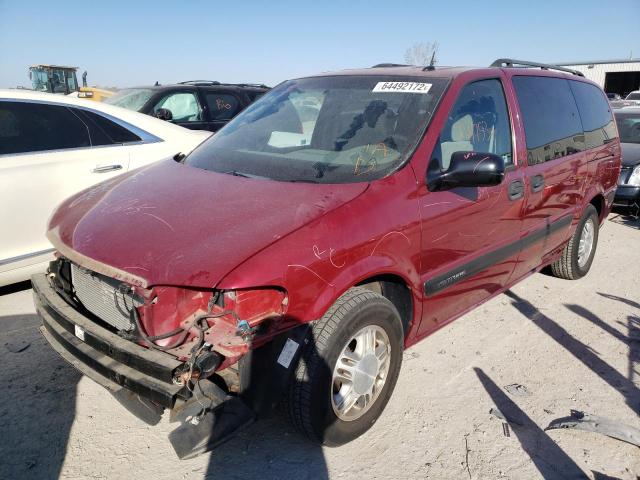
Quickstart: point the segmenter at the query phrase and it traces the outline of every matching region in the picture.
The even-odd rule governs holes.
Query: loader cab
[[[79,91],[76,73],[78,67],[73,67],[54,65],[47,65],[42,64],[29,67],[29,77],[32,83],[33,90],[52,93],[68,94]]]

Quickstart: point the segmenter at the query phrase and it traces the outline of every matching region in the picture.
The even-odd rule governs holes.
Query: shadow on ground
[[[474,368],[475,373],[496,406],[508,421],[511,428],[524,450],[533,462],[543,478],[554,478],[581,479],[585,478],[585,474],[573,460],[522,410],[504,393],[500,387],[479,368]]]
[[[0,288],[0,296],[15,293],[26,290],[31,288],[31,281],[25,281],[1,287]]]
[[[528,301],[509,290],[505,294],[512,299],[512,304],[518,310],[551,338],[563,347],[597,375],[611,387],[623,395],[628,406],[635,412],[640,412],[640,390],[635,384],[633,378],[628,378],[606,362],[591,348],[574,337],[561,326],[549,317],[544,314]],[[630,361],[638,356],[638,342],[631,339],[630,335],[625,336],[584,307],[577,305],[567,305],[567,308],[580,316],[628,345]],[[635,329],[635,317],[628,319],[630,329]],[[635,335],[635,330],[630,330],[631,334]]]
[[[76,385],[80,378],[80,374],[60,358],[49,346],[38,330],[41,320],[34,314],[0,316],[0,361],[2,365],[0,372],[0,422],[0,479],[58,479],[65,457],[70,429],[75,416]]]
[[[327,480],[329,476],[322,448],[319,444],[313,443],[292,427],[286,416],[286,403],[281,401],[279,407],[268,416],[247,427],[241,434],[214,450],[211,455],[205,478],[213,480],[221,478],[238,479],[250,478],[271,479],[294,478],[298,480]],[[305,337],[305,349],[299,363],[309,370],[330,379],[331,371],[316,347],[313,331],[309,329]],[[260,392],[265,387],[261,377],[265,375],[264,357],[254,356],[248,369],[248,389]],[[309,388],[309,384],[304,381],[298,381],[295,377],[291,380],[298,389]],[[275,365],[271,369],[279,368],[273,359],[271,363]],[[290,390],[284,389],[284,397]]]
[[[205,479],[238,479],[257,478],[263,480],[271,479],[324,480],[329,478],[327,467],[322,448],[310,442],[293,429],[281,415],[275,415],[273,418],[262,420],[248,427],[240,434],[211,453]]]
[[[640,217],[636,214],[640,213],[629,208],[622,208],[616,207],[607,219],[613,222],[631,227],[631,228],[640,229]]]
[[[636,370],[640,362],[640,317],[636,315],[629,315],[624,322],[618,322],[626,329],[626,334],[615,328],[581,305],[573,304],[565,304],[567,309],[617,339],[628,347],[628,367],[626,376],[603,360],[592,348],[578,340],[552,319],[543,313],[527,300],[509,290],[505,293],[512,301],[512,305],[553,340],[564,348],[625,398],[626,404],[634,411],[640,414],[640,390],[637,385]],[[498,408],[510,422],[514,432],[521,444],[544,478],[586,478],[579,468],[553,440],[543,431],[483,372],[476,368],[476,374]],[[634,309],[640,310],[640,304],[632,300],[609,294],[597,293],[607,300],[620,302]],[[593,471],[594,479],[615,479],[605,474]],[[588,412],[602,415],[606,416],[606,412]]]

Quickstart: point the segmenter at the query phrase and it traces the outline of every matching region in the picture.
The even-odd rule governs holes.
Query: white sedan
[[[30,275],[43,270],[52,256],[53,249],[45,237],[46,223],[54,208],[66,198],[79,191],[97,183],[141,166],[182,153],[187,154],[208,137],[210,132],[189,130],[149,116],[110,105],[64,96],[20,90],[0,90],[0,286],[28,279]]]

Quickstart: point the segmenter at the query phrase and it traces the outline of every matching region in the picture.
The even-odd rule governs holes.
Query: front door
[[[208,130],[208,125],[204,117],[204,112],[197,94],[197,90],[194,87],[191,91],[183,89],[167,92],[153,107],[149,115],[156,116],[158,109],[165,109],[171,112],[171,122],[186,128],[197,130]]]
[[[470,82],[461,88],[444,124],[431,156],[429,169],[447,170],[453,152],[470,151],[501,155],[507,166],[505,177],[500,185],[488,187],[456,188],[446,191],[427,192],[419,199],[422,227],[421,270],[424,301],[423,316],[418,335],[424,335],[457,316],[501,289],[512,273],[519,249],[518,241],[520,232],[524,190],[522,172],[513,162],[513,124],[506,101],[502,80],[497,77]]]

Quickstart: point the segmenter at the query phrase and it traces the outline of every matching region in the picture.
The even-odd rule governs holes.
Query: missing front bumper
[[[163,408],[171,409],[183,423],[168,436],[179,458],[191,458],[214,448],[228,439],[242,427],[253,422],[254,414],[239,398],[230,396],[210,382],[205,381],[208,387],[205,392],[200,391],[208,400],[203,406],[203,397],[197,398],[186,388],[173,382],[175,372],[183,363],[167,354],[148,349],[122,338],[96,323],[73,308],[60,297],[44,275],[32,276],[33,293],[36,309],[43,322],[41,332],[53,349],[82,373],[110,391],[123,406],[147,423],[154,424],[159,421]],[[82,338],[77,337],[79,330]]]

